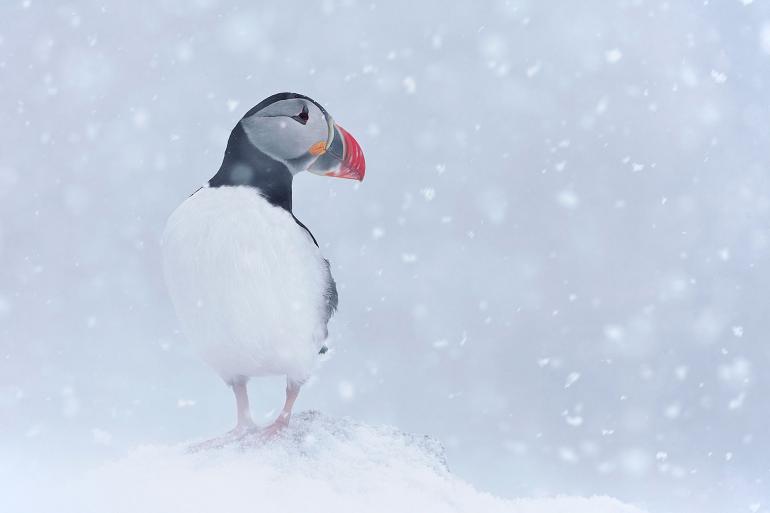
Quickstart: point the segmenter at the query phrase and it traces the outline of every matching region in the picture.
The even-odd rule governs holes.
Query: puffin
[[[216,371],[235,394],[236,426],[226,436],[242,436],[253,431],[270,436],[287,427],[300,389],[313,373],[320,355],[326,352],[327,324],[338,307],[338,293],[329,265],[311,231],[294,214],[292,208],[292,184],[294,176],[305,171],[318,175],[363,181],[366,161],[359,143],[316,101],[302,94],[283,92],[268,97],[246,112],[230,133],[221,166],[211,179],[172,211],[161,239],[165,281],[183,333],[209,367]],[[250,412],[247,384],[251,377],[286,376],[285,404],[274,422],[263,429],[256,426]]]

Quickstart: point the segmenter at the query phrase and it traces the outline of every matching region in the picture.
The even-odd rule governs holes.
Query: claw
[[[276,436],[289,426],[290,414],[287,414],[283,411],[274,422],[260,431],[260,436],[267,439],[272,438]]]

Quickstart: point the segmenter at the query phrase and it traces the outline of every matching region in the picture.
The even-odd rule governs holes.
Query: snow
[[[0,492],[25,475],[80,472],[143,443],[167,444],[231,428],[232,392],[189,351],[163,281],[158,241],[169,214],[218,169],[231,128],[249,108],[275,91],[298,90],[321,102],[361,143],[369,168],[362,185],[304,174],[294,181],[294,212],[313,232],[330,263],[340,291],[340,310],[329,326],[331,351],[320,372],[304,387],[296,407],[429,433],[444,441],[453,472],[476,487],[506,497],[607,494],[661,513],[770,512],[768,417],[768,291],[770,287],[770,168],[766,141],[770,140],[770,2],[671,0],[509,0],[440,2],[331,0],[298,3],[236,0],[97,2],[0,1],[0,466]],[[261,380],[250,383],[255,417],[268,423],[282,403],[285,383],[278,377],[270,390]],[[581,373],[576,384],[564,386],[570,372]]]
[[[405,433],[392,427],[376,426],[308,411],[296,415],[290,428],[276,439],[266,442],[252,438],[234,446],[190,453],[188,444],[143,446],[133,450],[125,457],[106,463],[62,484],[53,494],[36,495],[24,510],[31,513],[48,509],[64,513],[166,513],[173,511],[204,513],[223,511],[271,511],[330,513],[393,513],[404,512],[447,513],[644,513],[639,509],[608,497],[566,497],[506,500],[478,490],[449,472],[442,445],[431,437]]]
[[[605,52],[605,58],[608,63],[613,64],[617,63],[622,57],[622,51],[616,48],[611,49]]]

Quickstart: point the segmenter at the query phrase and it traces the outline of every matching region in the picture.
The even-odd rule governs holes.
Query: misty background
[[[311,409],[434,436],[445,445],[451,470],[481,489],[505,497],[605,493],[656,512],[770,511],[768,366],[770,216],[770,4],[752,0],[694,1],[302,2],[161,1],[60,3],[24,0],[0,4],[0,481],[16,491],[96,465],[141,444],[168,444],[220,434],[234,425],[233,394],[186,346],[163,284],[158,241],[170,212],[217,171],[231,128],[248,109],[273,92],[294,91],[314,97],[358,140],[366,153],[367,175],[362,184],[307,175],[294,179],[294,213],[311,229],[331,263],[340,293],[340,308],[330,325],[331,356],[300,396],[296,411]],[[253,410],[265,424],[282,404],[283,382],[252,380]]]

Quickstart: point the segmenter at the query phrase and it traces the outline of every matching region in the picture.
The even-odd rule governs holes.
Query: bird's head
[[[365,160],[362,150],[353,136],[337,124],[323,107],[315,101],[305,96],[294,93],[279,93],[267,98],[246,113],[240,122],[249,142],[264,154],[285,164],[293,175],[305,170],[318,175],[363,180],[365,172]]]

